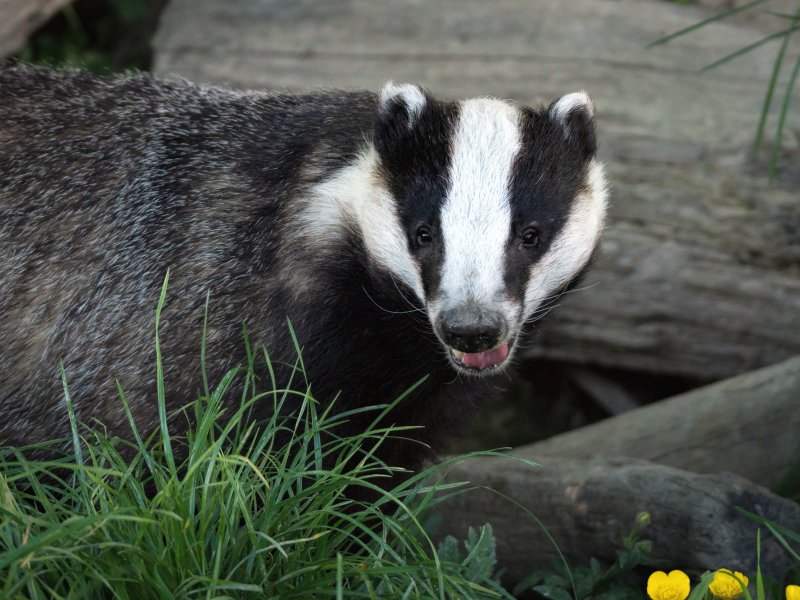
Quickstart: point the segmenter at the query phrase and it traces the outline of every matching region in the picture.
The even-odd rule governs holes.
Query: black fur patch
[[[412,120],[407,107],[402,102],[392,101],[379,114],[374,124],[373,141],[380,157],[382,174],[393,196],[397,199],[401,223],[406,233],[410,251],[420,264],[425,295],[429,298],[438,290],[444,255],[444,241],[440,235],[440,212],[450,186],[449,171],[452,153],[452,140],[458,117],[458,104],[451,102],[439,102],[426,95],[426,104],[420,115]],[[426,245],[418,244],[417,233],[421,226],[428,227],[433,237],[433,243]]]
[[[568,126],[582,130],[567,132],[564,124],[552,119],[547,111],[522,108],[521,124],[522,147],[514,165],[511,186],[512,234],[507,251],[505,279],[509,295],[519,301],[523,300],[530,265],[538,261],[546,252],[566,221],[572,208],[572,203],[584,184],[594,149],[589,147],[587,140],[594,140],[594,126],[592,118],[571,120]],[[534,248],[523,248],[521,238],[523,231],[533,225],[539,232],[539,244]]]

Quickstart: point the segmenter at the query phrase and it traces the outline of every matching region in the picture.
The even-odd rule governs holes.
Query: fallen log
[[[731,472],[767,488],[776,489],[791,468],[800,461],[800,375],[800,356],[776,365],[745,374],[609,418],[599,422],[515,449],[513,454],[536,461],[545,454],[563,457],[599,456],[626,456],[640,458],[699,473]]]
[[[603,255],[585,284],[588,289],[567,297],[529,356],[688,376],[708,381],[744,372],[800,354],[800,161],[787,156],[775,184],[770,187],[765,164],[752,165],[748,154],[775,51],[764,46],[711,73],[698,74],[698,68],[764,36],[761,29],[721,22],[659,49],[644,50],[646,44],[715,12],[661,1],[631,0],[577,0],[565,4],[536,0],[447,0],[409,9],[404,2],[371,3],[347,0],[334,4],[272,0],[246,3],[217,0],[173,0],[164,12],[155,42],[155,71],[241,86],[274,88],[353,87],[377,88],[388,79],[419,81],[438,94],[459,97],[490,94],[538,104],[571,90],[587,88],[595,100],[599,117],[601,157],[606,161],[613,189],[611,213]],[[800,112],[792,111],[787,127],[796,129]]]
[[[30,34],[36,30],[58,11],[69,4],[72,0],[4,0],[0,5],[0,59],[10,56],[23,48]]]
[[[652,541],[652,557],[661,568],[712,570],[723,567],[755,573],[757,525],[737,512],[737,506],[797,531],[800,526],[800,506],[733,474],[701,475],[641,460],[618,458],[579,459],[543,456],[540,471],[509,458],[477,458],[460,463],[447,475],[447,482],[468,481],[480,488],[449,498],[438,513],[441,523],[438,534],[465,537],[467,527],[490,522],[496,534],[498,562],[505,568],[509,581],[518,581],[538,568],[549,567],[560,558],[557,551],[535,519],[534,515],[557,544],[572,567],[586,563],[590,557],[613,560],[623,535],[628,534],[639,512],[649,512],[652,521],[640,537]],[[762,526],[761,568],[773,576],[782,575],[794,560]]]

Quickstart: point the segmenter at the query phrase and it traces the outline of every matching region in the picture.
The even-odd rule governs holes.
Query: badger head
[[[569,94],[538,110],[495,99],[474,99],[458,102],[438,102],[416,85],[387,84],[380,94],[369,154],[363,159],[372,172],[372,196],[357,203],[357,219],[371,260],[415,293],[455,370],[469,374],[491,374],[508,364],[523,333],[586,268],[600,237],[606,206],[606,186],[601,165],[595,159],[596,148],[593,104],[584,92]]]

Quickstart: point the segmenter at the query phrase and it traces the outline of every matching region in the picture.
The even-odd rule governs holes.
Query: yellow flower
[[[712,595],[723,600],[732,600],[741,596],[744,592],[742,585],[746,587],[750,581],[743,573],[736,571],[732,572],[727,569],[719,569],[714,575],[713,580],[709,586]]]
[[[788,585],[786,588],[786,600],[800,600],[800,586],[796,585]]]
[[[679,570],[675,570],[667,574],[662,571],[658,571],[651,574],[648,580],[647,587],[647,594],[653,600],[684,600],[688,597],[690,590],[690,582],[688,576],[683,572]]]

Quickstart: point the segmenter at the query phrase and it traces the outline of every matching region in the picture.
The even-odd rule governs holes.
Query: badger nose
[[[505,331],[505,322],[499,314],[488,314],[459,310],[451,310],[442,314],[439,320],[440,335],[447,345],[453,349],[468,353],[482,352],[493,348],[498,345]]]

